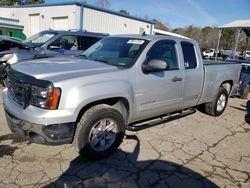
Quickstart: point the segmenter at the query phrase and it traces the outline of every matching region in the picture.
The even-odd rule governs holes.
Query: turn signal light
[[[50,90],[48,94],[47,103],[47,107],[49,110],[53,110],[57,109],[59,104],[61,92],[60,88],[54,88]]]

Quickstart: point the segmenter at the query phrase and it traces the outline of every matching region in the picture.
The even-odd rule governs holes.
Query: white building
[[[103,9],[80,2],[67,2],[63,3],[43,4],[36,5],[14,6],[0,6],[0,17],[6,17],[12,19],[17,19],[21,22],[19,23],[24,26],[24,34],[28,37],[40,31],[49,29],[64,30],[80,30],[80,29],[89,31],[94,32],[100,32],[112,34],[140,34],[144,32],[147,34],[152,34],[154,27],[154,22],[124,14],[119,13],[114,11]]]

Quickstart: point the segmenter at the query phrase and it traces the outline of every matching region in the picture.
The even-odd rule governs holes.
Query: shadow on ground
[[[5,155],[11,155],[19,148],[16,146],[11,146],[11,144],[13,145],[21,143],[26,142],[24,139],[18,136],[13,133],[9,133],[11,134],[8,134],[0,136],[0,153],[0,157],[3,157]],[[11,143],[9,144],[1,144],[1,142],[5,142],[3,141],[8,141]]]
[[[137,136],[133,135],[126,138],[136,144],[132,153],[119,150],[105,159],[97,161],[91,161],[78,157],[71,162],[69,167],[57,180],[46,186],[46,188],[53,187],[84,187],[88,186],[93,187],[133,187],[176,187],[180,188],[193,187],[197,188],[204,187],[214,188],[218,186],[201,175],[181,165],[171,162],[155,159],[157,160],[150,160],[138,161],[138,158],[140,150],[140,142]]]

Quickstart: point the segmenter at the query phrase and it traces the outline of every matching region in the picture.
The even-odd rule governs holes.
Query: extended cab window
[[[67,35],[63,36],[57,39],[52,43],[48,46],[48,49],[52,50],[55,49],[72,50],[79,50],[79,48],[77,40],[77,36],[73,35],[72,36],[70,35]]]
[[[182,49],[184,58],[184,64],[186,69],[191,69],[196,68],[197,64],[195,52],[194,47],[192,43],[186,42],[182,41],[184,42],[181,42]]]
[[[160,41],[153,45],[149,51],[147,55],[147,61],[149,61],[155,59],[163,60],[163,61],[167,62],[168,66],[168,70],[175,70],[179,68],[176,53],[175,42],[173,41],[167,40],[163,40],[165,41]]]

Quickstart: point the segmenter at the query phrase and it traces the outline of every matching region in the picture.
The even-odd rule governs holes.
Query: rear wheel
[[[125,125],[124,120],[120,112],[108,105],[103,104],[99,105],[93,107],[86,111],[77,125],[76,131],[73,143],[76,148],[79,152],[81,154],[85,156],[90,159],[100,159],[110,154],[116,150],[119,146],[123,138],[125,131]]]
[[[208,114],[212,116],[220,116],[224,111],[226,107],[228,100],[228,93],[226,89],[222,87],[221,88],[220,86],[219,91],[215,99],[211,102],[205,104],[205,112]]]

